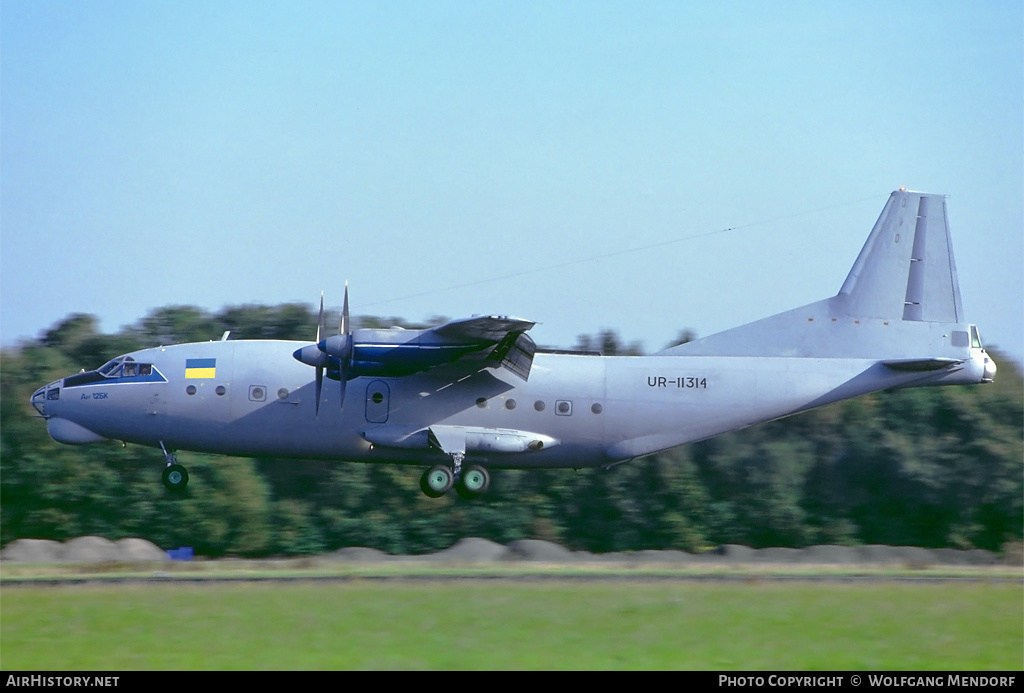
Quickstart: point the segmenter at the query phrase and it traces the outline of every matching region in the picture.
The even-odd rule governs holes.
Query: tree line
[[[207,556],[305,555],[365,545],[393,553],[426,553],[447,547],[469,535],[504,543],[521,538],[547,539],[577,550],[603,552],[654,549],[705,550],[727,542],[755,547],[878,544],[999,550],[1008,542],[1020,542],[1024,528],[1024,385],[1014,363],[998,358],[997,382],[987,386],[921,388],[868,395],[601,470],[495,470],[489,494],[469,502],[453,494],[429,500],[419,490],[420,471],[413,467],[276,459],[231,458],[184,452],[178,454],[192,478],[184,495],[169,494],[159,481],[164,456],[157,450],[112,442],[76,447],[53,442],[27,402],[35,388],[79,370],[94,368],[122,353],[159,344],[216,339],[230,329],[233,338],[311,339],[318,316],[308,305],[228,307],[215,314],[185,306],[164,307],[115,334],[102,334],[94,316],[73,314],[36,339],[0,352],[0,545],[18,538],[67,539],[83,535],[145,538],[167,549],[186,545]],[[639,342],[625,343],[613,329],[581,337],[574,347],[609,354],[642,353]],[[356,326],[400,325],[417,328],[397,318],[362,317]],[[684,329],[677,342],[694,337]]]

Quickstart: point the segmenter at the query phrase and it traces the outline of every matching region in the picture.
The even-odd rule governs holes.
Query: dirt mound
[[[51,540],[27,539],[20,539],[10,542],[0,553],[0,560],[22,563],[51,563],[68,562],[91,563],[116,562],[144,562],[168,560],[167,554],[153,543],[139,538],[127,538],[114,542],[102,537],[87,536],[73,539],[63,543]]]

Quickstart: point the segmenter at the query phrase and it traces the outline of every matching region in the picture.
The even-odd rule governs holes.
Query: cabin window
[[[555,410],[557,415],[566,416],[570,416],[572,413],[572,402],[567,400],[558,400],[555,404]]]
[[[266,389],[264,386],[254,385],[249,387],[249,400],[260,402],[266,400]]]
[[[545,404],[542,400],[538,400],[534,403],[534,407],[536,411],[541,412],[545,410]]]
[[[510,399],[505,402],[505,408],[509,410],[511,410],[515,409],[516,405],[516,401],[514,399]]]
[[[599,403],[594,403],[591,408],[591,410],[595,415],[600,414],[603,410],[603,406]]]

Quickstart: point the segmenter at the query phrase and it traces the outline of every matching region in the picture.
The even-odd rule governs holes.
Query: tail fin
[[[864,318],[886,318],[913,321],[956,323],[964,318],[949,231],[944,197],[900,190],[892,193],[837,297],[845,306],[846,315]]]
[[[666,354],[737,356],[783,356],[899,359],[946,358],[962,360],[970,326],[965,324],[943,196],[901,190],[893,191],[842,287],[836,296],[665,350]]]

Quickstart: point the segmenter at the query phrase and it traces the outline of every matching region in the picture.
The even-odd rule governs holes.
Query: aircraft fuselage
[[[158,447],[244,456],[429,464],[446,460],[446,453],[430,442],[427,429],[451,427],[468,433],[465,461],[507,468],[604,466],[868,392],[926,382],[981,382],[984,367],[977,355],[956,373],[898,372],[866,357],[806,359],[748,356],[677,356],[610,357],[538,352],[528,382],[498,368],[444,366],[412,375],[356,378],[348,383],[344,407],[327,380],[317,414],[310,369],[290,357],[301,341],[241,340],[174,345],[133,352],[125,363],[150,367],[147,374],[120,372],[110,377],[79,374],[39,389],[32,401],[47,418],[52,436],[61,442],[81,443],[112,439]]]

